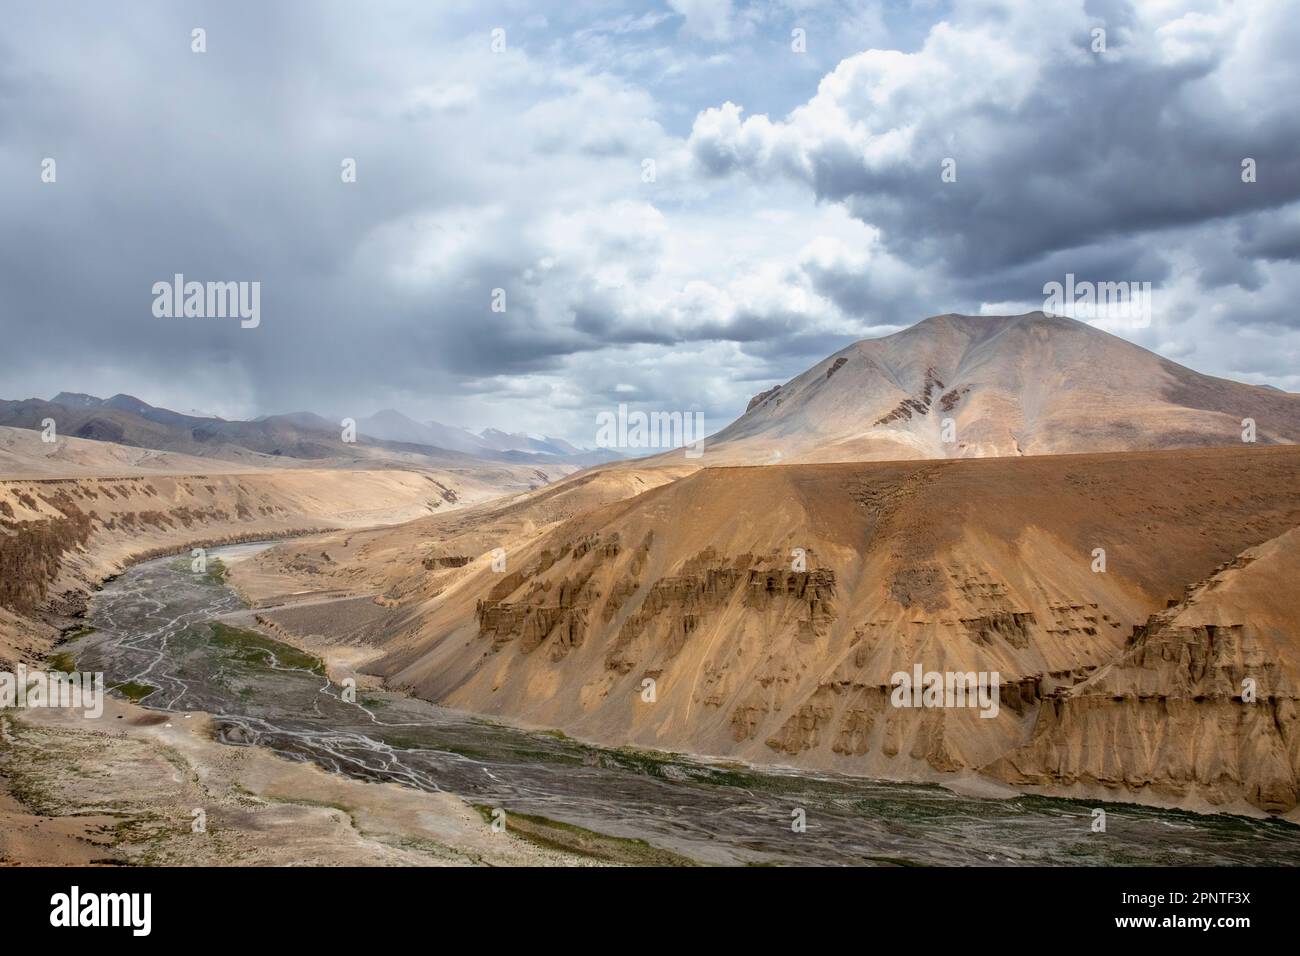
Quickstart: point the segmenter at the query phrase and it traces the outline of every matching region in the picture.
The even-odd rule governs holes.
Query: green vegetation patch
[[[61,651],[50,654],[46,662],[48,670],[52,672],[73,673],[76,671],[76,663],[72,653],[65,651]]]
[[[291,646],[269,638],[255,631],[215,622],[209,625],[212,633],[211,643],[231,651],[230,656],[239,662],[255,666],[264,666],[277,664],[281,667],[305,670],[324,676],[325,672],[324,664],[320,659]]]
[[[139,703],[159,689],[155,686],[133,681],[125,681],[109,685],[109,690],[116,691],[133,703]]]
[[[612,864],[634,866],[698,866],[698,862],[686,856],[652,846],[643,840],[613,836],[541,816],[507,812],[504,816],[506,831],[537,846],[574,854]],[[495,807],[476,804],[475,808],[487,823],[492,824]]]

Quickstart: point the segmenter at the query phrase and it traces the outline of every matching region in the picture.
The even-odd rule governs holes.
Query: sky
[[[748,399],[858,339],[889,334],[939,312],[1016,313],[1042,308],[1048,281],[1151,282],[1150,321],[1110,330],[1199,371],[1300,392],[1300,19],[1289,2],[958,1],[913,3],[698,0],[659,3],[421,2],[46,2],[0,11],[0,398],[51,397],[60,390],[132,394],[158,405],[237,418],[300,410],[357,418],[393,406],[418,419],[559,436],[592,447],[599,413],[617,407],[703,413],[710,432],[741,414]],[[260,322],[155,315],[153,285],[181,273],[187,280],[260,282]]]

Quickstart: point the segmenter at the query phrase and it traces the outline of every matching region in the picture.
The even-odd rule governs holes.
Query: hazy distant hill
[[[486,429],[477,435],[465,429],[432,421],[425,423],[418,422],[395,410],[387,409],[359,421],[358,428],[362,434],[381,439],[429,445],[458,451],[489,459],[519,463],[553,461],[557,460],[585,466],[620,459],[619,453],[603,450],[588,451],[579,448],[562,439],[547,437],[541,440],[522,433],[508,434],[496,429]]]
[[[350,459],[415,453],[441,459],[462,458],[460,453],[434,447],[401,445],[375,440],[344,443],[340,425],[308,412],[269,416],[251,421],[235,421],[187,415],[149,404],[133,396],[120,394],[103,401],[92,396],[63,392],[57,402],[32,399],[21,401],[0,401],[0,425],[41,430],[46,419],[53,419],[59,436],[114,442],[123,445],[229,460],[246,460],[251,456],[269,456],[302,459]]]

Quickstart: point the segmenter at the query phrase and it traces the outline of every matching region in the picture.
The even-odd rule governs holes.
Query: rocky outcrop
[[[475,606],[479,637],[488,639],[494,652],[512,644],[525,655],[546,644],[552,661],[558,661],[584,643],[590,626],[598,621],[606,627],[616,619],[621,622],[605,653],[605,667],[622,675],[659,658],[671,660],[710,615],[732,604],[765,614],[795,608],[794,626],[803,639],[825,631],[833,620],[834,574],[828,570],[798,571],[780,569],[776,555],[762,559],[746,554],[728,560],[709,547],[686,562],[678,572],[649,581],[641,579],[655,537],[649,533],[627,559],[621,574],[597,574],[625,553],[618,534],[588,535],[546,551],[524,569],[503,576]],[[562,561],[564,573],[547,574]]]
[[[469,564],[472,559],[469,555],[436,555],[427,557],[423,560],[422,565],[427,570],[454,568],[460,568]]]
[[[776,385],[771,388],[759,393],[751,398],[746,407],[746,412],[750,411],[762,404],[780,391],[782,385]]]
[[[774,559],[760,560],[746,554],[729,561],[708,548],[685,566],[682,573],[658,579],[651,585],[638,609],[625,619],[606,655],[606,667],[625,675],[647,657],[656,657],[657,647],[665,658],[672,659],[701,624],[712,614],[733,603],[758,613],[793,612],[792,623],[800,639],[825,631],[835,616],[831,603],[835,588],[834,573],[826,569],[798,572],[772,567]]]
[[[938,377],[934,368],[929,366],[926,370],[920,394],[915,397],[906,398],[890,411],[873,422],[873,427],[891,423],[910,420],[915,415],[925,416],[929,413],[935,390],[945,388],[944,384]],[[948,400],[948,396],[944,395],[944,400]]]

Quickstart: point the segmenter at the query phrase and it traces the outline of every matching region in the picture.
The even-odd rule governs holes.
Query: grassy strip
[[[575,825],[540,816],[508,812],[504,815],[506,831],[537,846],[574,854],[612,864],[632,866],[697,866],[697,862],[686,856],[654,847],[643,840],[619,837],[600,833]],[[488,824],[492,824],[495,807],[476,804],[475,808]]]

